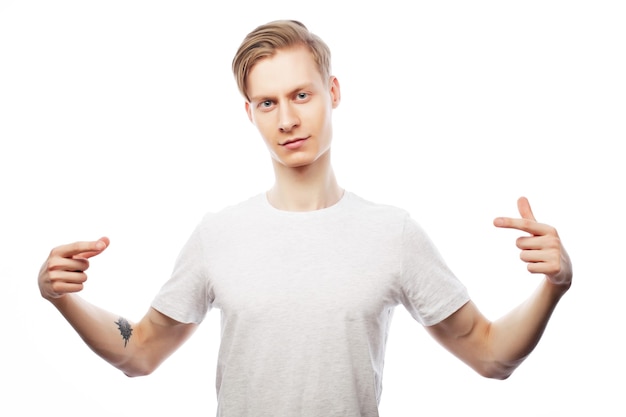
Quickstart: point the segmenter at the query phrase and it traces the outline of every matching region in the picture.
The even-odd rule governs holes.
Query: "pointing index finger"
[[[81,241],[59,246],[53,249],[51,253],[67,258],[71,258],[80,254],[85,259],[100,253],[108,247],[109,242],[109,238],[102,238],[95,241]]]
[[[531,209],[529,201],[526,197],[520,197],[517,202],[518,210],[520,214],[521,218],[499,217],[495,219],[493,223],[496,227],[514,229],[524,231],[533,235],[544,235],[549,233],[553,229],[548,225],[537,222]]]
[[[533,235],[542,235],[547,234],[549,230],[549,226],[539,223],[534,220],[527,219],[523,218],[517,218],[499,217],[494,220],[493,224],[497,227],[502,228],[514,229],[524,231],[529,233]]]

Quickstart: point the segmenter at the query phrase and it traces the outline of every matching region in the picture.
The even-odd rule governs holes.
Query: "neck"
[[[339,186],[330,163],[330,156],[328,151],[312,164],[295,168],[287,167],[273,160],[276,181],[274,185],[267,193],[268,202],[277,209],[288,211],[311,211],[326,208],[335,204],[342,198],[344,191]]]

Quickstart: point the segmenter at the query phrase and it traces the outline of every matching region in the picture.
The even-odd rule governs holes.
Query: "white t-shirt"
[[[262,194],[203,218],[180,253],[170,280],[164,285],[152,304],[155,309],[180,322],[200,323],[211,308],[221,309],[222,329],[217,372],[218,417],[369,417],[378,415],[386,340],[394,307],[402,303],[416,320],[426,326],[438,323],[469,301],[467,290],[448,268],[427,236],[406,211],[390,206],[371,203],[347,191],[338,203],[328,208],[306,212],[291,212],[275,209]]]

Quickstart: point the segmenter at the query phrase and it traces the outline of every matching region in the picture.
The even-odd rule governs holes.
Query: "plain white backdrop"
[[[230,70],[231,58],[244,36],[257,25],[281,18],[299,19],[328,42],[333,52],[333,71],[342,85],[343,101],[335,112],[334,163],[340,185],[369,199],[405,207],[424,226],[483,312],[493,320],[526,298],[542,278],[527,273],[514,244],[519,233],[496,229],[491,222],[495,216],[517,216],[516,198],[527,195],[538,219],[556,226],[574,262],[575,284],[559,305],[538,348],[508,381],[484,380],[436,344],[402,307],[397,308],[388,344],[381,412],[382,417],[425,415],[533,416],[576,415],[624,416],[624,269],[624,142],[626,138],[626,16],[619,1],[433,2],[245,1],[219,4],[197,1],[0,1],[0,261],[2,329],[0,415],[100,416],[163,415],[206,416],[215,414],[215,366],[219,341],[219,311],[211,311],[197,333],[150,377],[129,379],[89,351],[56,310],[38,295],[36,273],[52,246],[109,235],[111,248],[93,261],[84,298],[130,319],[139,320],[170,272],[178,251],[201,216],[269,188],[273,179],[269,157],[254,127],[248,122]]]

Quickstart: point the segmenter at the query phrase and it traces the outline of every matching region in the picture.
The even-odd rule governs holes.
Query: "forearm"
[[[521,364],[536,347],[558,302],[571,285],[573,272],[571,261],[561,242],[556,229],[548,225],[538,223],[535,219],[527,199],[519,198],[518,205],[521,219],[503,218],[496,218],[493,223],[498,227],[522,230],[530,235],[517,238],[516,245],[521,251],[520,259],[526,263],[528,272],[535,274],[542,274],[543,280],[534,293],[523,303],[501,318],[492,322],[482,315],[476,306],[470,301],[450,316],[439,323],[428,328],[429,332],[449,350],[483,376],[498,379],[505,379]]]
[[[507,377],[534,349],[537,345],[559,300],[567,290],[567,287],[556,285],[544,279],[532,295],[523,303],[501,318],[491,323],[489,331],[489,343],[492,360]]]
[[[76,294],[67,294],[61,298],[50,300],[84,341],[95,353],[114,366],[130,376],[142,375],[149,372],[141,362],[140,347],[137,342],[139,336],[136,332],[135,324],[118,315],[114,314],[89,303]]]
[[[93,305],[82,299],[77,293],[82,290],[87,277],[85,271],[89,266],[88,259],[101,253],[109,244],[109,238],[102,238],[97,241],[72,243],[54,248],[40,270],[38,278],[39,289],[43,298],[49,301],[56,307],[85,342],[94,352],[129,376],[147,375],[156,369],[160,363],[184,342],[193,332],[197,325],[192,323],[181,323],[151,308],[143,318],[136,324]]]

